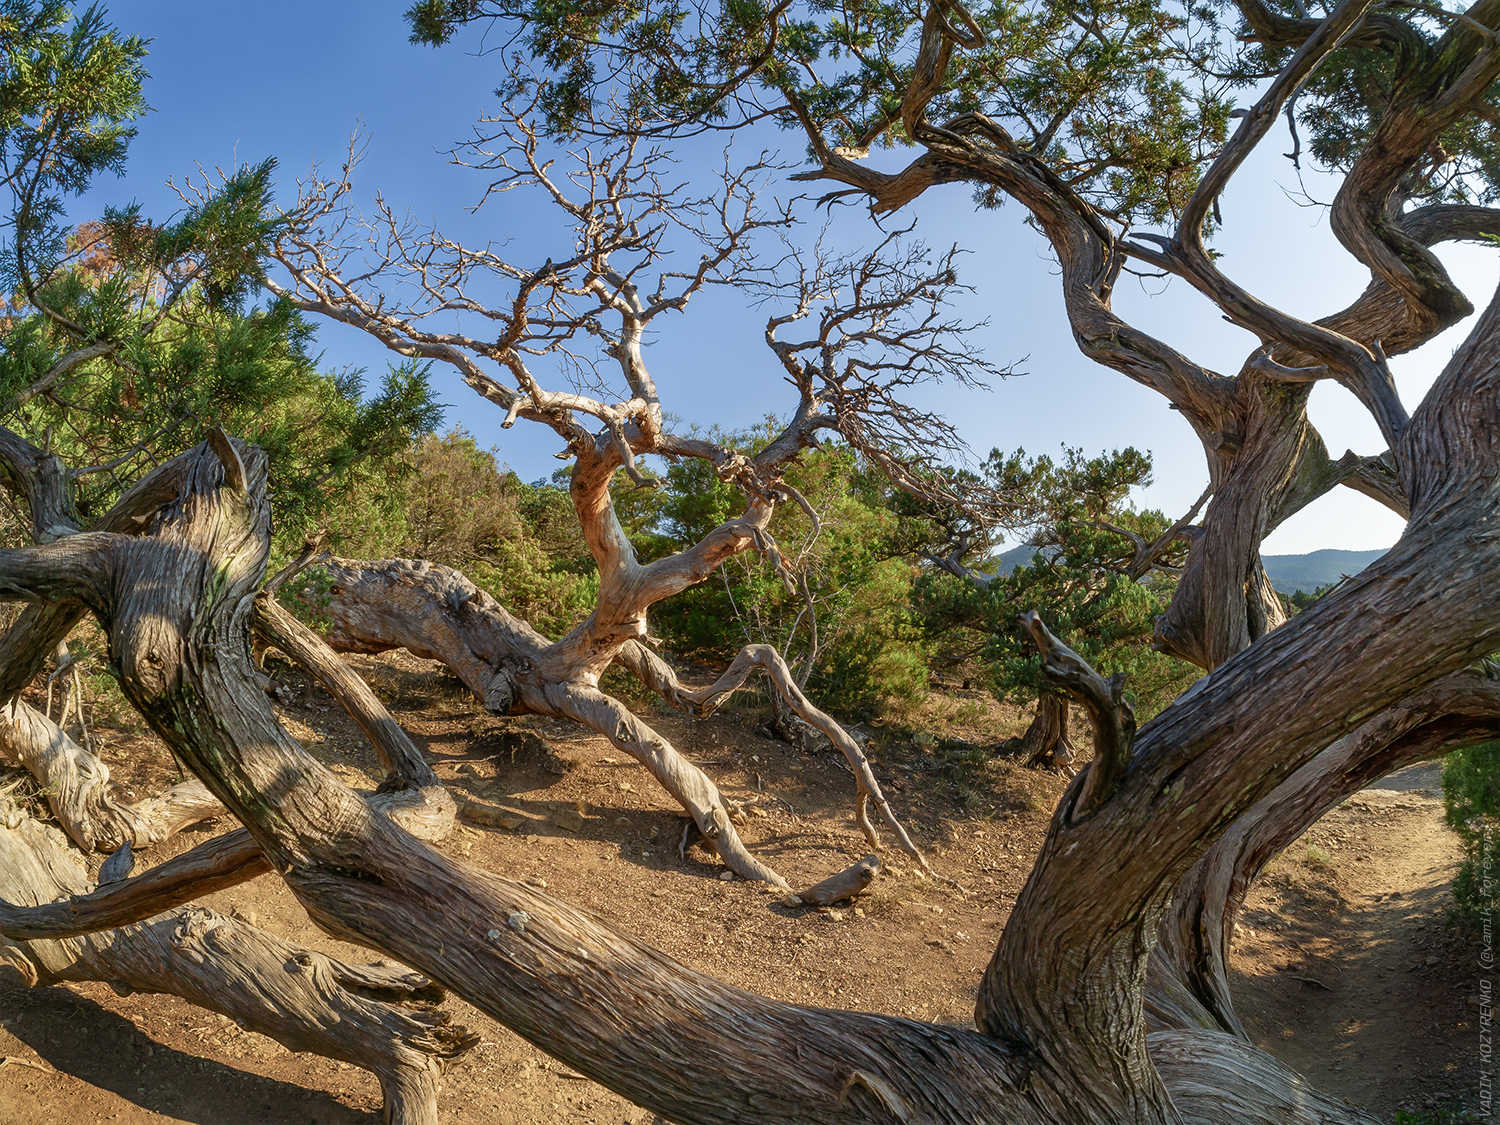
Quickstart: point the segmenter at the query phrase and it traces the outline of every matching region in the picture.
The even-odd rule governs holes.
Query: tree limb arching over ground
[[[958,441],[945,421],[907,405],[901,393],[917,382],[945,377],[971,382],[1002,373],[970,349],[966,326],[944,315],[944,295],[956,285],[954,252],[936,255],[894,233],[871,253],[846,257],[784,243],[795,220],[785,203],[766,208],[760,198],[773,167],[765,158],[737,171],[727,160],[715,192],[701,199],[666,183],[667,154],[631,137],[601,151],[579,147],[557,168],[528,113],[515,111],[469,153],[498,177],[489,191],[538,190],[564,217],[575,245],[534,270],[403,221],[383,203],[373,221],[360,220],[351,207],[353,156],[336,180],[311,179],[286,217],[273,252],[292,280],[268,284],[299,307],[365,330],[403,356],[451,363],[469,386],[504,411],[504,427],[521,420],[549,425],[566,444],[572,502],[601,581],[597,604],[586,621],[555,642],[515,618],[458,572],[421,562],[333,560],[330,612],[335,647],[371,653],[398,646],[446,662],[492,712],[526,711],[569,718],[599,732],[644,765],[687,811],[733,872],[784,887],[784,880],[743,847],[730,810],[710,779],[598,684],[604,669],[618,661],[674,707],[704,715],[759,668],[787,707],[838,747],[856,775],[856,819],[872,848],[880,841],[867,809],[872,804],[902,849],[926,872],[930,867],[893,814],[857,741],[808,701],[775,648],[751,645],[734,664],[733,680],[695,694],[647,647],[649,607],[710,577],[718,566],[741,551],[757,550],[792,588],[794,578],[769,528],[777,505],[796,503],[817,523],[809,503],[784,479],[785,466],[827,432],[839,434],[910,489],[950,503],[957,495],[937,467]],[[765,330],[768,358],[797,392],[789,422],[752,457],[700,435],[671,432],[643,347],[708,286],[734,286],[773,305]],[[684,551],[642,564],[617,520],[610,490],[620,471],[640,488],[654,487],[636,459],[648,455],[707,460],[744,494],[744,511]],[[477,315],[498,340],[448,331],[438,322],[454,309]],[[692,271],[672,270],[671,249],[684,241],[702,254]],[[509,299],[483,306],[470,294],[497,281],[509,288]],[[770,239],[785,256],[777,269],[756,264]],[[543,364],[572,387],[559,391],[543,386]],[[966,502],[996,509],[1004,498],[979,494]]]
[[[928,189],[960,180],[1023,205],[1058,254],[1066,310],[1083,353],[1164,394],[1205,445],[1211,493],[1175,602],[1158,629],[1161,646],[1214,672],[1195,692],[1141,732],[1106,786],[1080,779],[1097,810],[1100,791],[1115,790],[1087,822],[1120,819],[1108,847],[1062,852],[1117,876],[1098,881],[1058,860],[1061,838],[1074,832],[1066,805],[1023,902],[1039,918],[1066,908],[1056,895],[1115,894],[1124,857],[1170,809],[1193,808],[1194,851],[1251,809],[1249,789],[1231,803],[1190,792],[1175,770],[1131,818],[1122,799],[1182,715],[1208,722],[1203,696],[1228,683],[1216,706],[1237,717],[1257,694],[1277,648],[1348,629],[1330,607],[1288,626],[1259,564],[1259,543],[1285,519],[1341,482],[1370,494],[1413,521],[1405,544],[1429,533],[1419,477],[1453,470],[1445,449],[1426,467],[1410,460],[1420,427],[1483,401],[1483,348],[1460,353],[1445,379],[1476,380],[1468,390],[1435,388],[1413,421],[1395,394],[1385,357],[1417,347],[1470,311],[1428,246],[1496,232],[1496,213],[1454,188],[1465,176],[1482,184],[1491,170],[1476,157],[1445,165],[1445,129],[1492,114],[1495,12],[1482,2],[1459,20],[1332,4],[1296,19],[1259,4],[1241,3],[1244,84],[1274,75],[1231,138],[1228,100],[1212,89],[1180,119],[1148,99],[1108,101],[1133,75],[1099,70],[1129,55],[1140,72],[1205,64],[1171,35],[1172,16],[1140,23],[1042,6],[972,9],[941,0],[915,16],[886,5],[836,27],[790,4],[708,14],[655,38],[574,5],[552,10],[510,4],[422,5],[412,11],[415,36],[441,44],[468,21],[502,20],[546,43],[551,73],[510,68],[507,89],[537,98],[557,130],[609,136],[615,124],[597,109],[615,93],[648,115],[651,136],[779,116],[801,125],[815,162],[799,179],[838,181],[878,212],[895,211]],[[1334,231],[1372,272],[1371,286],[1343,311],[1313,325],[1255,299],[1220,269],[1203,244],[1225,183],[1294,99],[1356,52],[1388,70],[1381,88],[1399,95],[1356,103],[1349,151],[1332,159],[1348,174],[1334,206]],[[1099,1042],[1080,1059],[1055,1051],[1055,1070],[1111,1076],[1066,1119],[1171,1119],[1143,1053],[1138,990],[1157,917],[1192,856],[1152,847],[1157,884],[1108,924],[1079,918],[1076,933],[1039,926],[1047,939],[1027,940],[1025,915],[1012,919],[989,980],[1007,995],[984,1009],[984,1025],[1030,1043],[1087,1039],[1088,1013],[1057,1000],[1086,996]],[[1233,773],[1283,813],[1262,822],[1265,840],[1301,829],[1323,804],[1298,798],[1291,774],[1327,747],[1328,793],[1412,751],[1485,735],[1485,703],[1472,721],[1434,719],[1403,735],[1426,681],[1363,694],[1373,654],[1339,644],[1321,676],[1349,676],[1349,696],[1371,706],[1302,736],[1295,715]],[[1184,278],[1262,342],[1232,378],[1211,371],[1121,319],[1110,307],[1112,290],[1125,268],[1160,270]],[[1390,447],[1382,453],[1331,458],[1304,411],[1311,387],[1324,378],[1342,382],[1370,409]],[[1207,934],[1228,932],[1237,899],[1183,895],[1169,926]],[[1198,1023],[1235,1029],[1206,962],[1181,983],[1200,1006]],[[888,140],[920,150],[904,171],[878,171],[865,163],[873,144]],[[1074,967],[1107,962],[1088,934],[1120,957],[1097,992],[1075,982]],[[1130,144],[1154,134],[1153,112],[1180,143],[1155,162]],[[1230,762],[1228,720],[1190,742],[1219,763]],[[1302,699],[1320,675],[1291,650],[1284,685]],[[1419,667],[1425,642],[1403,624],[1389,661]],[[1262,846],[1212,860],[1247,882],[1266,853]],[[1474,623],[1450,672],[1486,650],[1488,624]],[[1005,51],[1023,20],[1048,29],[1023,56]],[[1345,599],[1373,597],[1374,567]],[[1447,579],[1428,572],[1409,581],[1430,590]],[[1059,975],[1028,982],[1028,972],[1050,962]],[[1092,123],[1122,116],[1118,136]],[[1476,489],[1488,469],[1461,469]],[[1167,220],[1165,235],[1134,233]],[[1466,566],[1485,548],[1464,546]],[[566,64],[568,83],[549,81]]]
[[[1164,638],[1212,669],[1200,685],[1138,731],[1116,681],[1088,667],[1036,622],[1048,670],[1094,717],[1097,755],[1070,787],[982,983],[975,1031],[776,1003],[691,972],[590,916],[522,884],[446,860],[366,804],[308,757],[277,723],[253,678],[252,635],[269,534],[263,456],[221,435],[170,463],[135,535],[98,528],[0,555],[0,597],[46,603],[26,624],[33,662],[42,619],[84,605],[104,624],[128,697],[249,835],[323,929],[390,954],[457,992],[577,1069],[677,1122],[1205,1122],[1370,1121],[1367,1116],[1308,1090],[1302,1080],[1241,1039],[1194,942],[1211,949],[1260,855],[1343,786],[1410,755],[1494,733],[1488,676],[1471,671],[1500,635],[1495,590],[1500,304],[1492,304],[1419,407],[1407,417],[1384,368],[1390,340],[1426,338],[1460,308],[1386,208],[1439,129],[1487,91],[1500,65],[1493,38],[1461,24],[1400,57],[1428,81],[1382,117],[1379,159],[1357,162],[1348,180],[1378,206],[1345,201],[1341,230],[1378,277],[1382,346],[1352,318],[1314,326],[1257,302],[1220,274],[1199,233],[1218,189],[1313,68],[1340,49],[1385,49],[1393,17],[1344,4],[1321,20],[1285,20],[1245,4],[1255,34],[1298,49],[1183,208],[1181,226],[1160,250],[1122,239],[1076,192],[979,113],[933,126],[924,114],[948,64],[983,44],[977,25],[946,0],[927,9],[921,53],[906,96],[885,112],[929,151],[902,176],[875,175],[816,136],[822,174],[895,206],[930,184],[966,178],[999,188],[1027,204],[1059,249],[1070,312],[1084,350],[1189,403],[1217,470],[1195,585],[1187,583],[1181,629]],[[631,412],[583,395],[552,401],[513,366],[514,388],[469,371],[509,411],[552,424],[579,460],[572,488],[603,575],[627,596],[564,641],[545,644],[495,606],[469,635],[474,599],[451,572],[428,575],[450,596],[452,656],[472,658],[478,690],[498,704],[530,690],[556,714],[569,706],[636,726],[586,690],[548,695],[544,669],[485,660],[487,643],[500,662],[526,642],[593,675],[628,651],[645,673],[693,702],[637,651],[648,601],[630,599],[643,570],[647,594],[685,580],[717,551],[771,547],[763,530],[781,489],[747,466],[747,513],[671,568],[635,567],[607,504],[607,480],[643,447],[688,452],[651,432],[650,381],[626,360]],[[1400,543],[1362,574],[1279,628],[1264,599],[1255,554],[1266,527],[1344,476],[1380,491],[1411,517]],[[1268,340],[1231,385],[1128,327],[1108,310],[1108,293],[1127,255],[1179,273]],[[1300,417],[1299,386],[1339,378],[1365,400],[1391,443],[1387,456],[1334,464]],[[542,269],[516,281],[583,300]],[[390,563],[356,579],[405,574],[423,597],[415,569]],[[463,357],[450,338],[420,342],[436,358]],[[1481,3],[1468,19],[1491,29],[1498,13]],[[32,913],[8,910],[4,927],[24,927]],[[597,420],[603,433],[583,431],[577,412]],[[1249,419],[1264,430],[1213,426]]]

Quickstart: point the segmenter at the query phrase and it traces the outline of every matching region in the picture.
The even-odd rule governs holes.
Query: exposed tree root
[[[357,967],[291,944],[264,931],[201,907],[187,907],[156,915],[144,921],[79,937],[14,941],[0,938],[0,962],[13,968],[30,984],[89,980],[106,981],[119,992],[166,992],[225,1015],[295,1051],[309,1051],[369,1069],[380,1081],[386,1104],[385,1121],[405,1125],[437,1125],[436,1078],[442,1073],[442,1061],[471,1047],[478,1040],[437,1007],[444,992],[419,974],[389,963]],[[62,836],[0,796],[0,894],[7,902],[40,905],[62,895],[83,895],[91,889],[85,869]]]
[[[137,850],[163,841],[191,824],[225,815],[225,808],[197,779],[178,784],[161,793],[128,805],[117,802],[109,793],[109,769],[103,761],[79,745],[52,720],[16,697],[0,708],[0,755],[26,768],[42,787],[49,805],[68,835],[83,849],[112,852],[127,842]]]

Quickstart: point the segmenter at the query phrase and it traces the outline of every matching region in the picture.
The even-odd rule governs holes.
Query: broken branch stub
[[[865,892],[882,871],[883,865],[878,855],[870,854],[848,868],[803,891],[797,892],[796,897],[806,904],[818,906],[830,906],[847,899],[852,899]]]

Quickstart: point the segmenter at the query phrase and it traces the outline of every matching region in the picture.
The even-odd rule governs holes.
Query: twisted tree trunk
[[[784,879],[749,852],[734,829],[737,816],[709,777],[627,707],[598,689],[597,648],[580,642],[578,632],[552,643],[516,618],[456,570],[423,562],[398,559],[367,563],[335,558],[326,566],[332,578],[328,643],[345,651],[378,652],[398,647],[447,664],[489,709],[503,713],[531,712],[570,718],[606,736],[614,747],[636,759],[686,809],[729,868],[744,877],[786,886]],[[872,800],[904,851],[926,870],[928,866],[886,802],[863,751],[844,728],[805,699],[779,655],[768,646],[747,646],[718,683],[695,693],[681,686],[669,666],[633,637],[615,643],[612,656],[675,707],[699,716],[710,713],[758,668],[764,669],[784,703],[841,750],[856,774],[856,821],[872,847],[880,843],[866,810]]]
[[[1077,752],[1068,737],[1068,720],[1069,708],[1067,696],[1054,691],[1044,691],[1038,694],[1036,713],[1021,739],[1018,752],[1029,766],[1067,767],[1076,759]]]
[[[0,588],[12,596],[85,598],[104,622],[127,694],[156,730],[238,818],[317,923],[334,935],[384,950],[444,984],[580,1071],[683,1125],[723,1121],[1052,1122],[1211,1121],[1227,1105],[1251,1122],[1369,1120],[1310,1094],[1289,1072],[1219,1032],[1172,1032],[1147,1038],[1143,1002],[1145,968],[1163,906],[1186,871],[1231,823],[1311,757],[1330,730],[1346,729],[1467,661],[1500,635],[1500,613],[1479,585],[1500,544],[1481,539],[1477,555],[1431,549],[1473,529],[1465,514],[1495,502],[1493,476],[1419,480],[1425,517],[1382,565],[1233,661],[1136,738],[1117,681],[1106,682],[1047,640],[1048,667],[1089,706],[1098,731],[1095,760],[1072,785],[984,981],[975,1032],[861,1014],[805,1009],[744,993],[686,969],[585,914],[526,886],[449,861],[374,812],[284,734],[254,682],[248,635],[266,536],[262,461],[252,449],[194,450],[181,492],[144,539],[94,538],[0,555]],[[1436,412],[1427,441],[1472,459],[1471,433],[1494,419]],[[1475,402],[1495,402],[1493,368],[1479,377]],[[1265,705],[1290,691],[1304,702],[1294,715]],[[1413,450],[1415,464],[1459,464]],[[1212,1099],[1203,1092],[1205,1074],[1222,1086]],[[1444,599],[1422,593],[1440,581]]]
[[[1236,916],[1264,867],[1331,809],[1356,792],[1395,770],[1500,736],[1500,685],[1489,665],[1442,678],[1381,713],[1310,761],[1251,809],[1187,873],[1162,921],[1158,944],[1151,956],[1145,1008],[1153,1029],[1211,1027],[1245,1038],[1246,1034],[1235,1013],[1228,985],[1228,957]]]
[[[478,1041],[437,1006],[444,992],[420,975],[388,963],[357,967],[289,943],[245,923],[201,907],[175,909],[100,932],[63,938],[0,939],[0,959],[32,986],[63,981],[104,981],[120,992],[167,992],[229,1017],[295,1051],[309,1051],[371,1070],[380,1082],[385,1101],[385,1120],[392,1125],[438,1125],[436,1080],[443,1072],[443,1060],[462,1053]],[[38,822],[5,797],[0,797],[0,897],[11,903],[42,907],[60,896],[87,896],[93,888],[82,864],[57,831]]]

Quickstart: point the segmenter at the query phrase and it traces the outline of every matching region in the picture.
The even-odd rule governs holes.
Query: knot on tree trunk
[[[516,700],[516,685],[512,676],[504,669],[498,669],[486,684],[483,695],[483,703],[486,710],[493,714],[505,715],[509,713]]]

